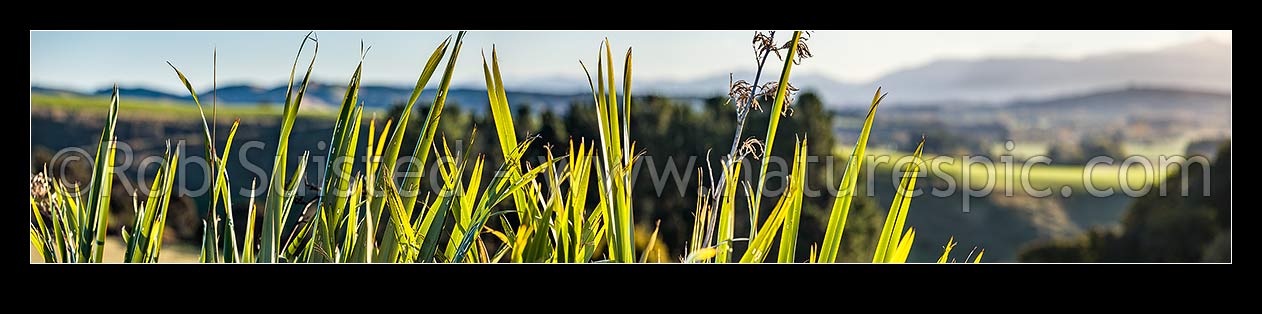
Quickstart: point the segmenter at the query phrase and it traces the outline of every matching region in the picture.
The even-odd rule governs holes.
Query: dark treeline
[[[1174,262],[1185,263],[1208,262],[1231,262],[1231,163],[1230,142],[1221,145],[1216,159],[1212,164],[1190,163],[1186,172],[1177,172],[1168,177],[1165,184],[1153,187],[1153,192],[1136,199],[1127,210],[1118,228],[1096,228],[1073,238],[1029,244],[1018,256],[1021,262],[1086,262],[1107,263],[1130,262],[1155,263]]]

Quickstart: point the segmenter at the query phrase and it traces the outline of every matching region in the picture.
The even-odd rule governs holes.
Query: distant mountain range
[[[217,90],[217,97],[220,102],[239,105],[265,103],[277,104],[283,102],[286,86],[267,88],[244,85],[223,86]],[[555,111],[563,111],[572,103],[592,99],[590,93],[574,94],[559,94],[507,91],[506,95],[510,103],[516,105],[530,106],[535,109],[549,108]],[[412,88],[368,85],[361,87],[359,99],[367,108],[387,108],[406,102],[412,93]],[[308,87],[302,107],[313,107],[336,108],[344,101],[346,86],[312,82]],[[460,107],[477,112],[484,110],[488,102],[486,90],[464,89],[451,88],[447,93],[447,105]],[[143,88],[120,88],[120,95],[124,98],[143,98],[178,101],[192,101],[187,94],[174,94]],[[33,93],[108,96],[112,93],[112,89],[103,89],[88,93],[84,93],[68,90],[35,86],[31,88]],[[426,89],[418,99],[417,103],[428,103],[433,101],[436,94],[436,89]],[[202,101],[207,102],[216,91],[199,91]]]
[[[819,92],[830,106],[863,106],[879,86],[891,94],[887,100],[891,105],[932,104],[940,105],[961,104],[997,104],[1024,99],[1036,99],[1108,89],[1119,89],[1131,86],[1163,86],[1225,93],[1230,94],[1232,82],[1232,48],[1230,44],[1209,40],[1202,40],[1151,51],[1102,54],[1073,59],[998,57],[979,59],[946,59],[889,73],[869,82],[843,82],[824,75],[805,71],[799,76],[796,69],[791,81],[796,87]],[[695,80],[639,83],[640,90],[675,95],[691,95],[695,96],[723,94],[729,81],[728,73],[720,73]],[[734,71],[737,79],[749,79],[753,77],[751,72]],[[800,67],[809,70],[811,60]]]
[[[1100,111],[1107,109],[1118,110],[1143,110],[1151,112],[1158,112],[1165,109],[1192,109],[1199,108],[1206,111],[1213,110],[1230,109],[1231,99],[1230,94],[1169,88],[1140,87],[1132,87],[1123,89],[1116,89],[1038,100],[1025,100],[1013,102],[1007,105],[1012,108],[1032,110],[1045,109],[1055,110],[1076,109],[1086,109]]]
[[[1230,94],[1232,81],[1231,44],[1204,40],[1152,51],[1102,54],[1075,59],[1025,58],[947,59],[892,72],[870,82],[857,83],[843,82],[822,74],[806,72],[792,77],[793,86],[819,93],[827,104],[835,108],[865,105],[879,85],[889,92],[888,106],[940,105],[951,106],[994,105],[1139,86],[1158,86]],[[591,96],[586,81],[570,77],[549,77],[510,84],[509,103],[542,108],[562,109],[575,101],[589,101]],[[725,94],[729,79],[728,72],[696,79],[678,81],[662,80],[636,82],[636,94],[656,94],[693,100]],[[267,87],[236,85],[219,88],[218,96],[221,101],[232,103],[282,102],[285,86]],[[367,85],[361,89],[361,100],[369,107],[385,107],[404,102],[411,93],[411,87]],[[312,83],[303,105],[335,107],[341,103],[345,90],[345,84]],[[479,88],[453,88],[448,93],[448,102],[480,111],[486,102],[486,92]],[[179,95],[141,88],[121,89],[123,96],[187,100],[187,94]],[[32,92],[75,92],[33,86]],[[426,90],[419,102],[433,101],[434,90]],[[737,79],[752,77],[752,73],[735,71]],[[93,94],[110,94],[109,89],[101,89]],[[206,98],[212,92],[203,91]],[[769,71],[765,76],[774,77]]]

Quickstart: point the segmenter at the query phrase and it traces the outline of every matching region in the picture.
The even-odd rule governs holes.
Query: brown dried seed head
[[[731,74],[729,76],[729,102],[733,102],[738,111],[746,109],[751,105],[751,102],[755,96],[751,95],[753,87],[750,83],[744,80],[734,81]]]
[[[813,56],[805,42],[805,37],[803,40],[799,42],[798,51],[794,63],[799,66],[804,59],[809,58]]]
[[[50,189],[49,185],[49,181],[46,175],[42,172],[34,176],[31,180],[31,186],[30,188],[31,196],[38,200],[41,200],[47,197]]]
[[[756,33],[752,41],[753,46],[756,60],[765,54],[776,49],[770,33],[756,32]]]
[[[765,149],[765,147],[763,143],[755,137],[750,137],[743,142],[738,154],[752,156],[755,160],[760,159]]]
[[[790,83],[786,83],[786,87],[785,100],[784,98],[785,105],[782,110],[781,115],[792,115],[792,109],[790,106],[793,102],[796,94],[800,89],[794,86]],[[757,97],[757,98],[770,99],[774,99],[779,87],[779,82],[769,82],[760,87],[761,91]]]
[[[798,41],[798,48],[793,61],[795,65],[800,65],[803,60],[813,56],[809,49],[808,45],[806,43],[812,33],[811,31],[805,31]],[[786,42],[781,46],[776,49],[776,53],[779,59],[783,61],[783,57],[780,54],[779,50],[789,50],[792,46],[792,40]]]

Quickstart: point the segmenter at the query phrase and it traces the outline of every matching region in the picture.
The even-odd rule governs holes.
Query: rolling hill
[[[845,82],[823,74],[810,72],[810,63],[803,64],[801,73],[795,69],[792,83],[800,89],[818,91],[832,107],[862,107],[880,85],[892,94],[887,101],[891,106],[926,105],[996,105],[1024,99],[1037,99],[1138,85],[1147,86],[1166,86],[1231,94],[1232,44],[1203,40],[1150,51],[1122,52],[1094,55],[1073,59],[1030,57],[990,57],[978,59],[943,59],[894,71],[868,82]],[[729,81],[728,72],[723,72],[691,80],[652,82],[642,83],[640,90],[661,92],[665,94],[699,96],[723,94]],[[749,71],[733,71],[738,79],[753,77]]]
[[[245,85],[222,86],[216,90],[198,91],[203,101],[208,101],[210,96],[216,93],[220,103],[237,104],[282,103],[287,86],[279,86],[268,88]],[[530,92],[507,91],[509,102],[515,105],[529,106],[535,109],[542,110],[546,108],[556,111],[565,111],[571,103],[591,99],[590,93],[561,94]],[[403,103],[409,98],[413,88],[372,85],[361,86],[360,99],[366,107],[384,109]],[[345,86],[312,82],[307,89],[307,97],[303,103],[304,107],[328,107],[335,108],[341,104],[345,93]],[[486,109],[487,97],[485,90],[454,88],[448,91],[447,100],[448,104],[476,112],[481,112]],[[144,88],[120,88],[120,95],[125,98],[137,98],[189,102],[191,98],[186,94],[175,94]],[[96,96],[109,96],[113,89],[102,89],[89,93],[84,93],[70,90],[33,86],[31,94],[60,94]],[[417,103],[427,103],[432,102],[436,89],[425,89]]]
[[[1207,91],[1191,90],[1179,88],[1161,87],[1134,86],[1122,89],[1114,89],[1059,97],[1041,100],[1021,100],[1013,102],[1009,106],[1014,108],[1029,109],[1049,109],[1053,110],[1085,108],[1090,109],[1115,109],[1144,110],[1179,109],[1219,109],[1230,108],[1231,100],[1230,94]]]

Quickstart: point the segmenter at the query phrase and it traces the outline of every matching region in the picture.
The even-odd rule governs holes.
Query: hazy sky
[[[169,60],[187,74],[198,89],[210,86],[212,47],[218,47],[218,77],[221,85],[234,83],[275,84],[285,81],[303,35],[303,31],[32,31],[31,36],[31,82],[35,85],[94,90],[116,82],[125,87],[150,87],[172,92],[183,90],[173,71],[164,63]],[[635,79],[687,79],[735,71],[752,71],[751,31],[543,31],[474,31],[467,34],[454,79],[458,85],[482,84],[479,51],[497,46],[506,85],[511,89],[515,80],[558,78],[585,80],[577,60],[594,63],[599,42],[607,35],[617,54],[633,46]],[[995,56],[1038,56],[1069,58],[1109,52],[1149,50],[1208,38],[1231,43],[1231,31],[816,31],[807,43],[815,56],[793,73],[817,73],[852,82],[866,81],[899,69],[920,65],[941,58],[977,58]],[[372,47],[365,61],[365,82],[398,85],[413,84],[429,54],[442,39],[455,32],[417,31],[317,31],[321,46],[313,76],[322,81],[344,83],[350,77],[358,59],[361,40]],[[779,31],[778,42],[792,33]]]

